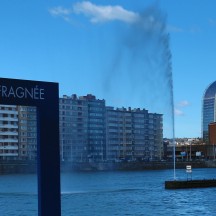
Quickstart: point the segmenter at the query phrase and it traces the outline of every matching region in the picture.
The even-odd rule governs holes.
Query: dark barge
[[[165,189],[179,189],[196,188],[203,188],[212,187],[216,187],[216,179],[204,179],[202,180],[177,180],[169,181],[165,181]]]

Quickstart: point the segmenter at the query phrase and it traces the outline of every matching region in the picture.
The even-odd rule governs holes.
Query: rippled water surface
[[[66,174],[62,174],[61,178],[62,190],[62,216],[81,215],[105,216],[118,215],[146,215],[159,215],[163,216],[172,215],[216,215],[216,211],[215,198],[216,188],[187,189],[177,190],[164,190],[164,181],[172,179],[172,170],[161,170],[159,171],[144,171],[122,172],[83,172]],[[2,175],[0,178],[0,216],[35,216],[38,214],[37,207],[37,182],[36,175]],[[216,178],[216,169],[193,169],[193,179]],[[185,170],[177,170],[177,177],[181,179],[186,179]]]

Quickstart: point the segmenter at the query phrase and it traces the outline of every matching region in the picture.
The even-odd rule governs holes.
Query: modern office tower
[[[205,90],[203,98],[202,116],[202,130],[203,140],[208,143],[209,142],[208,135],[208,127],[209,123],[214,122],[216,121],[216,81],[209,85],[209,87]]]
[[[98,100],[95,96],[88,94],[90,95],[78,97],[76,95],[68,96],[64,96],[59,100],[60,116],[60,137],[61,157],[62,161],[84,162],[91,161],[100,161],[104,159],[106,150],[105,141],[105,100]]]
[[[162,115],[158,114],[148,113],[148,111],[144,109],[133,109],[119,108],[115,109],[112,107],[106,107],[106,131],[107,153],[107,159],[112,161],[119,160],[150,160],[161,159],[163,150],[163,136]]]
[[[14,160],[18,159],[19,154],[18,149],[18,111],[17,106],[11,105],[1,105],[0,108],[0,158],[4,160]]]
[[[37,158],[37,112],[36,107],[24,106],[18,106],[19,129],[19,159],[22,160],[36,160]]]

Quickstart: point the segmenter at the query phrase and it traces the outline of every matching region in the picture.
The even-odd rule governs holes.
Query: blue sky
[[[141,98],[137,91],[127,87],[129,82],[134,79],[134,87],[142,84],[137,77],[135,80],[132,75],[123,80],[121,76],[117,76],[112,80],[114,89],[108,95],[104,83],[105,78],[111,79],[114,73],[122,73],[130,69],[137,70],[141,67],[147,66],[130,56],[134,55],[129,50],[119,46],[130,37],[131,42],[134,37],[132,25],[140,14],[147,11],[148,7],[156,7],[160,13],[170,36],[169,47],[172,55],[171,59],[173,78],[175,116],[175,137],[201,137],[201,102],[204,91],[211,82],[215,81],[216,61],[216,0],[210,0],[205,1],[199,0],[163,0],[159,1],[143,0],[94,0],[90,1],[56,0],[39,1],[35,0],[0,0],[0,24],[1,28],[0,41],[0,72],[2,77],[60,82],[60,95],[66,94],[70,95],[74,93],[82,95],[89,93],[95,94],[98,98],[108,100],[107,105],[122,106],[126,105],[146,107],[151,113],[151,107],[144,103],[136,103],[136,98]],[[144,88],[151,96],[152,90],[150,86],[149,90]],[[137,67],[131,66],[134,59]],[[134,39],[134,43],[140,38],[136,36]]]

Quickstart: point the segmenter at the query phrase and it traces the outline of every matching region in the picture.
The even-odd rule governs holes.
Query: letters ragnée
[[[44,100],[45,98],[45,90],[42,88],[40,88],[37,86],[29,88],[23,87],[16,87],[10,86],[0,85],[0,97],[12,98],[10,97],[24,99],[30,98],[36,100]]]

